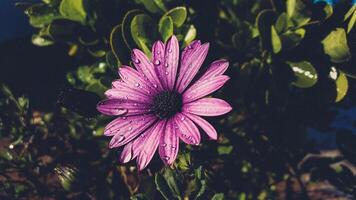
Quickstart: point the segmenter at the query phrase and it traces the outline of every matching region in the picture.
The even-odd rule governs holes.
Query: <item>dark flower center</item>
[[[175,114],[181,110],[182,104],[182,95],[174,91],[164,91],[155,96],[155,97],[153,101],[153,105],[151,109],[154,113],[155,115],[161,119],[166,119],[171,117]]]

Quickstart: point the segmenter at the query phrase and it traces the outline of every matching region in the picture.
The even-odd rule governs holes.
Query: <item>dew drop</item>
[[[166,147],[168,145],[166,143],[162,143],[161,146],[162,147]]]
[[[138,87],[141,85],[138,83],[136,83],[135,86]]]
[[[123,141],[125,138],[125,136],[124,135],[120,135],[116,138],[115,139],[114,143],[118,143]]]
[[[153,87],[156,88],[159,86],[156,84],[154,84]]]
[[[169,66],[168,63],[165,63],[164,66],[167,67]]]
[[[164,73],[167,75],[170,73],[167,71]]]
[[[171,53],[172,53],[172,49],[169,49],[168,52]]]
[[[129,127],[128,130],[131,131],[132,129],[132,127]]]
[[[139,59],[135,59],[134,61],[137,65],[138,63],[139,65],[140,61]]]
[[[123,120],[127,119],[127,117],[122,117]]]
[[[181,121],[184,121],[185,119],[185,117],[183,115],[181,118]]]
[[[194,48],[190,45],[189,44],[188,49],[192,49]]]
[[[154,61],[154,65],[158,66],[159,64],[160,66],[160,61],[158,59]]]
[[[168,156],[164,156],[163,159],[167,161],[171,158]]]
[[[160,53],[160,51],[157,51],[157,55],[161,54]]]

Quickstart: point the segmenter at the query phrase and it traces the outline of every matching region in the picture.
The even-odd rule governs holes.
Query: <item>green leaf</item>
[[[62,0],[60,5],[59,10],[62,16],[66,18],[71,20],[76,21],[83,23],[85,23],[85,22],[87,18],[87,5],[88,1],[86,0]]]
[[[173,198],[170,191],[168,186],[167,183],[166,183],[164,178],[161,174],[157,173],[156,172],[155,178],[155,182],[157,189],[166,200],[168,200],[173,199]]]
[[[287,30],[288,26],[288,20],[289,20],[286,13],[284,11],[283,13],[279,15],[275,24],[275,28],[278,33],[281,33]]]
[[[164,16],[170,16],[172,18],[173,22],[173,24],[177,27],[178,27],[182,26],[185,21],[187,17],[187,11],[185,7],[177,7],[170,10],[166,13],[165,12]]]
[[[140,3],[144,5],[144,6],[149,12],[154,13],[158,13],[162,11],[161,6],[162,8],[162,2],[158,1],[157,2],[152,0],[134,0],[138,3]]]
[[[51,39],[50,38],[39,35],[33,35],[32,38],[32,42],[34,45],[41,46],[48,46],[54,44],[54,41]]]
[[[336,84],[336,89],[337,95],[335,101],[335,102],[339,102],[346,96],[348,89],[348,80],[345,74],[341,71],[340,70],[339,75],[335,82]]]
[[[294,31],[288,31],[284,33],[281,35],[280,36],[282,43],[282,48],[286,50],[291,49],[299,45],[300,43],[304,37],[306,32],[305,29],[301,28]]]
[[[256,25],[258,29],[261,43],[262,43],[262,47],[265,49],[272,50],[272,46],[271,37],[272,39],[271,32],[271,27],[274,23],[276,15],[276,14],[273,10],[267,9],[266,10],[262,10],[257,16],[256,21]]]
[[[37,28],[42,28],[51,23],[53,20],[62,18],[57,10],[48,6],[39,4],[36,4],[26,9],[25,12],[29,17],[29,23],[33,26]]]
[[[286,63],[290,66],[296,77],[296,80],[292,84],[300,88],[308,88],[313,86],[316,84],[318,77],[317,73],[315,69],[310,62],[304,61],[300,61],[302,62],[288,62]]]
[[[143,14],[144,13],[140,10],[136,9],[132,10],[131,10],[126,13],[122,21],[121,31],[122,37],[123,40],[129,49],[131,50],[133,49],[135,45],[135,40],[134,42],[133,37],[131,34],[131,23],[134,17],[139,14]]]
[[[271,34],[272,48],[274,53],[276,54],[280,52],[282,48],[282,45],[281,40],[274,26],[272,24],[271,29]]]
[[[349,33],[353,27],[356,21],[356,9],[353,13],[353,14],[348,24],[347,32]]]
[[[165,180],[173,195],[174,196],[179,199],[181,199],[181,194],[177,183],[176,176],[173,171],[173,170],[169,168],[165,168],[164,173],[163,171],[163,176],[165,179]]]
[[[287,0],[286,5],[287,14],[290,18],[291,17],[294,15],[296,6],[297,4],[297,0]]]
[[[172,18],[169,16],[164,16],[160,19],[159,24],[159,31],[161,35],[164,42],[166,42],[173,34],[174,29],[173,22]]]
[[[356,5],[353,5],[345,15],[344,17],[344,21],[348,20],[347,19],[351,17],[351,14],[352,16],[355,11],[356,13]]]
[[[150,47],[152,46],[152,41],[155,37],[154,38],[155,32],[151,30],[156,30],[155,25],[156,25],[150,16],[149,16],[145,14],[139,14],[134,17],[131,23],[131,34],[135,42],[144,52],[148,57],[151,57]]]
[[[233,146],[231,145],[227,146],[218,146],[217,150],[219,155],[227,155],[231,153],[233,149]]]
[[[214,195],[211,200],[224,200],[224,193],[218,193]]]
[[[123,39],[122,34],[122,26],[121,24],[119,25],[114,27],[110,35],[110,46],[112,51],[117,59],[119,63],[129,63],[129,59],[126,57],[129,57],[130,53]]]
[[[324,51],[330,58],[332,62],[339,63],[344,62],[350,59],[351,56],[349,48],[347,42],[346,33],[344,29],[342,28],[337,28],[337,29],[333,31],[328,35],[325,38],[322,42]]]
[[[192,42],[196,37],[197,31],[195,27],[193,26],[195,25],[190,25],[186,33],[185,34],[183,41],[184,39],[184,46],[186,46]]]

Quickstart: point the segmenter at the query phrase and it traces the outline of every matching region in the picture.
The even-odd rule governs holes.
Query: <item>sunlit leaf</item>
[[[224,200],[225,198],[224,197],[224,193],[218,193],[214,195],[211,200]]]
[[[185,21],[187,17],[187,11],[185,7],[177,7],[168,11],[164,16],[170,16],[172,18],[173,22],[173,23],[176,27],[180,27]]]
[[[348,89],[348,80],[345,74],[346,73],[344,73],[340,71],[338,76],[335,82],[336,84],[336,89],[337,95],[335,101],[335,102],[339,102],[346,96]]]
[[[169,16],[164,16],[160,19],[159,23],[158,28],[162,38],[165,43],[173,34],[174,29],[173,24],[172,18]]]
[[[342,28],[338,28],[327,35],[322,42],[324,51],[330,58],[332,62],[339,63],[344,62],[350,59],[351,56],[349,48],[347,43],[347,39],[345,30]]]
[[[313,86],[316,84],[318,77],[317,73],[315,69],[310,62],[304,61],[300,61],[302,62],[287,62],[287,63],[291,68],[295,75],[296,79],[293,83],[293,85],[294,85],[301,88],[308,88]]]
[[[271,29],[271,34],[272,48],[274,53],[276,54],[280,52],[282,48],[282,45],[281,40],[274,26],[272,24]]]
[[[145,14],[139,14],[134,17],[131,23],[131,34],[136,44],[144,51],[146,55],[151,56],[150,48],[152,45],[152,41],[155,37],[154,38],[155,32],[152,30],[156,30],[156,22],[155,24],[151,17]]]
[[[87,7],[88,1],[86,0],[62,0],[60,5],[59,10],[62,16],[72,20],[77,21],[83,23],[86,21],[87,17]]]
[[[183,40],[184,40],[184,46],[188,45],[191,42],[196,38],[197,31],[195,27],[193,26],[195,25],[190,25],[187,32],[186,33]]]

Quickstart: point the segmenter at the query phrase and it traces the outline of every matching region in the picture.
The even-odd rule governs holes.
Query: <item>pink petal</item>
[[[155,69],[152,62],[151,62],[143,52],[137,49],[133,49],[132,54],[132,60],[137,70],[145,76],[154,88],[162,89],[162,87],[160,81],[158,77]]]
[[[122,163],[126,163],[133,159],[134,157],[133,158],[132,146],[132,142],[128,142],[130,143],[126,144],[120,156],[120,162]]]
[[[153,118],[148,119],[146,117],[144,121],[131,121],[130,124],[126,124],[126,125],[119,129],[116,129],[114,137],[111,140],[109,144],[109,148],[114,148],[119,147],[126,144],[135,138],[148,128],[156,121],[155,118],[151,119]],[[114,129],[111,129],[112,132],[114,132]]]
[[[149,111],[150,106],[147,104],[143,104],[138,102],[130,101],[119,99],[108,99],[102,101],[98,103],[97,108],[97,110],[103,114],[111,116],[114,115],[124,115],[128,116],[132,115],[143,114],[150,112]]]
[[[137,128],[137,127],[145,125],[147,123],[151,123],[151,122],[156,120],[156,116],[149,114],[145,115],[142,115],[126,116],[119,117],[115,119],[108,124],[106,126],[104,130],[104,135],[107,136],[111,136],[122,133],[129,129]]]
[[[169,165],[173,163],[177,157],[179,145],[179,138],[175,130],[174,125],[174,119],[172,118],[167,122],[165,130],[163,134],[161,134],[159,146],[159,154],[164,163]]]
[[[130,67],[126,66],[123,66],[119,68],[119,74],[122,79],[121,80],[126,83],[125,85],[130,88],[142,93],[150,95],[155,92],[155,89],[143,78],[141,74],[134,69]],[[117,83],[113,83],[114,87],[116,84]]]
[[[228,103],[223,100],[215,98],[204,98],[192,102],[190,103],[184,104],[182,110],[185,112],[202,116],[217,116],[222,115],[229,112],[232,108],[231,107]]]
[[[186,115],[188,117],[195,123],[202,128],[211,139],[216,140],[217,138],[217,133],[215,129],[209,122],[202,118],[196,115],[191,114],[187,113],[184,113],[184,115]]]
[[[186,65],[186,61],[188,60],[187,58],[191,56],[193,52],[194,53],[197,49],[197,48],[201,46],[201,42],[199,40],[195,40],[191,42],[188,46],[184,48],[183,53],[182,51],[181,61],[181,70],[185,70],[186,69],[182,69],[183,68],[185,68],[189,65]]]
[[[152,100],[152,95],[150,96],[147,95],[137,91],[136,89],[132,89],[126,86],[126,83],[120,83],[115,82],[115,88],[107,90],[105,93],[105,96],[109,99],[117,99],[128,100],[138,102],[145,104],[151,104]]]
[[[144,169],[148,164],[151,160],[157,148],[159,143],[159,139],[164,132],[164,130],[166,122],[167,121],[163,120],[156,123],[158,124],[148,131],[147,131],[136,140],[134,141],[133,146],[134,144],[133,149],[137,148],[139,152],[137,156],[137,164],[140,171]]]
[[[217,60],[212,63],[207,70],[199,80],[201,81],[215,77],[223,74],[227,69],[229,65],[229,63],[228,61],[224,59],[219,59],[221,60]]]
[[[210,79],[206,79],[202,81],[199,80],[184,92],[183,97],[183,103],[187,103],[195,100],[210,94],[221,88],[230,78],[229,77],[224,75],[222,75],[215,77],[211,77]]]
[[[197,145],[201,142],[200,141],[201,137],[198,129],[194,123],[188,118],[184,115],[180,113],[177,113],[174,117],[174,126],[176,133],[182,141],[183,141],[188,144]]]
[[[167,82],[165,72],[166,70],[164,66],[165,54],[165,44],[161,41],[157,41],[153,44],[152,49],[152,61],[155,67],[156,71],[156,72],[163,87],[163,88],[167,89]]]
[[[175,83],[177,72],[178,65],[179,59],[179,44],[177,38],[173,35],[168,41],[166,45],[165,54],[165,62],[164,67],[166,68],[165,75],[167,78],[167,84],[169,90],[173,89]]]
[[[180,72],[178,76],[177,85],[176,87],[178,92],[182,93],[187,86],[188,86],[199,70],[206,57],[207,53],[208,53],[209,45],[210,44],[206,43],[197,48],[197,50],[186,58],[185,64],[186,65],[181,67]]]

